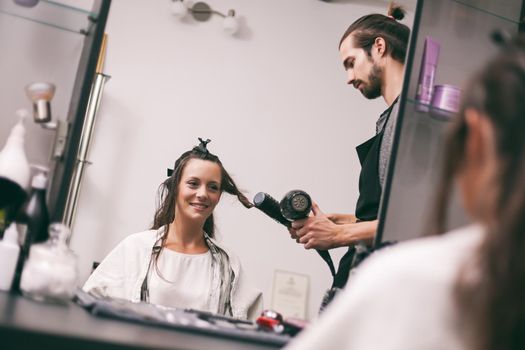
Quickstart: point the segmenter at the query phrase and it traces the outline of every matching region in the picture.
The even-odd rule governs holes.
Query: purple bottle
[[[440,48],[440,44],[432,38],[427,36],[425,39],[423,55],[419,76],[416,97],[417,103],[419,101],[418,110],[424,112],[428,112],[432,97],[433,88]]]

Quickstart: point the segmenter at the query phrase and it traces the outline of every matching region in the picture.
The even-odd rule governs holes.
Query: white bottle
[[[28,114],[27,110],[22,109],[17,111],[20,120],[12,129],[4,147],[0,153],[0,177],[3,177],[19,185],[22,189],[27,190],[29,186],[30,178],[30,168],[25,151],[24,143],[25,137],[25,133],[24,120]]]
[[[4,233],[4,238],[0,242],[0,290],[9,291],[11,287],[18,258],[20,249],[18,242],[18,232],[15,224],[11,224]]]

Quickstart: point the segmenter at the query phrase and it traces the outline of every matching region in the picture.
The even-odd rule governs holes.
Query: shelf
[[[407,98],[406,101],[408,106],[411,106],[412,111],[418,114],[423,114],[428,116],[436,120],[447,122],[456,119],[458,113],[450,112],[450,111],[435,107],[429,104],[425,104],[420,102],[413,99]]]
[[[0,0],[0,14],[17,18],[38,24],[55,28],[62,31],[70,32],[85,35],[88,31],[90,27],[90,22],[97,20],[99,14],[61,2],[48,0],[40,0],[35,7],[26,7],[18,5],[12,0]]]
[[[521,10],[521,2],[516,1],[503,4],[497,3],[483,8],[470,6],[471,0],[449,0],[447,1],[425,1],[421,14],[421,22],[418,29],[417,38],[413,52],[413,62],[409,68],[411,72],[407,95],[414,104],[418,86],[419,74],[421,69],[425,39],[428,36],[434,39],[440,46],[439,55],[433,85],[451,85],[459,87],[464,87],[469,77],[473,75],[491,57],[499,52],[499,47],[491,40],[491,33],[498,30],[512,34],[517,32],[517,22],[495,15],[496,9],[506,13],[510,9],[516,10],[519,14]],[[484,5],[487,1],[478,0],[478,4]]]
[[[515,2],[503,0],[496,1],[490,0],[449,0],[451,1],[472,9],[498,18],[518,24],[522,22],[520,18],[521,12],[521,5],[519,2]]]

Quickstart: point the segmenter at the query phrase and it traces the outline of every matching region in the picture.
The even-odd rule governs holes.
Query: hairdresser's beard
[[[362,91],[363,96],[364,96],[368,99],[374,99],[381,96],[383,81],[382,77],[383,71],[381,67],[374,63],[369,74],[368,79],[368,84],[365,85]]]

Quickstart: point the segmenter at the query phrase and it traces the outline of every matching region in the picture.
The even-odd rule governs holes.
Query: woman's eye
[[[188,185],[193,188],[194,187],[198,186],[198,183],[195,181],[190,181],[189,180]]]
[[[219,191],[219,186],[217,185],[211,185],[209,186],[210,190],[215,192]]]

